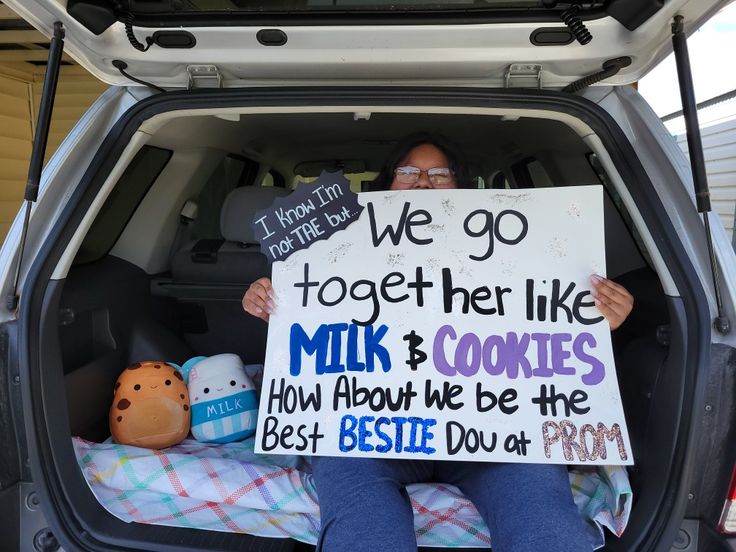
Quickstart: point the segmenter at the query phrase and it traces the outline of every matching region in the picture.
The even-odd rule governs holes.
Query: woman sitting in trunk
[[[412,551],[417,549],[412,510],[406,489],[409,484],[424,482],[445,482],[456,486],[473,502],[489,528],[494,551],[535,552],[542,550],[549,552],[590,551],[592,547],[586,535],[583,522],[573,501],[567,470],[565,465],[418,460],[342,457],[314,457],[312,461],[314,478],[319,498],[321,514],[321,531],[317,549],[327,551]],[[408,137],[399,145],[374,183],[374,189],[393,190],[452,189],[468,186],[465,165],[456,149],[443,138],[424,133]],[[624,288],[604,278],[593,275],[595,303],[614,330],[625,320],[633,307],[633,298]],[[261,278],[250,286],[243,299],[243,309],[267,322],[274,307],[274,295],[269,278]]]

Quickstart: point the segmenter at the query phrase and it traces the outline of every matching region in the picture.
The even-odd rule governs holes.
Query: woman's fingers
[[[267,322],[269,321],[270,316],[268,312],[261,306],[250,300],[244,297],[242,302],[244,310],[248,313]]]
[[[600,311],[608,320],[611,330],[617,329],[626,319],[633,308],[634,298],[624,287],[598,275],[594,275],[590,277],[595,290],[593,294],[596,305]]]
[[[268,322],[270,315],[275,308],[275,304],[274,299],[275,295],[269,278],[264,277],[252,283],[244,295],[242,302],[243,309],[250,314]]]

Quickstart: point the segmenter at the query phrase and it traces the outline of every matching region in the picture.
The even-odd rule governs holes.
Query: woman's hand
[[[250,314],[267,322],[275,307],[274,299],[275,295],[273,289],[271,281],[268,277],[264,277],[257,280],[250,285],[242,300],[243,309]]]
[[[633,307],[634,301],[633,296],[622,286],[610,280],[594,274],[590,277],[595,290],[593,294],[596,306],[609,322],[611,331],[615,330],[623,323],[630,313]]]

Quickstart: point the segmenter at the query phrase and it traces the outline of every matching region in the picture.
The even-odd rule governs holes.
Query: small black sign
[[[323,171],[317,180],[309,184],[301,184],[288,196],[277,198],[269,208],[257,212],[251,224],[262,251],[270,261],[284,260],[297,251],[308,248],[315,241],[326,239],[339,230],[343,229],[358,219],[364,207],[359,205],[356,194],[349,189],[349,181],[340,171],[332,173]]]

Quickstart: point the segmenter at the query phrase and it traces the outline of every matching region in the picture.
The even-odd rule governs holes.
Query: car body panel
[[[59,148],[43,172],[39,200],[32,211],[19,278],[20,311],[0,310],[0,323],[19,317],[23,335],[12,345],[18,349],[25,422],[35,485],[51,490],[42,492],[43,508],[54,529],[78,545],[91,534],[69,522],[68,504],[61,499],[63,487],[52,473],[66,453],[65,404],[48,401],[52,391],[65,387],[59,351],[36,346],[48,335],[58,333],[59,297],[79,243],[126,163],[124,153],[136,149],[155,128],[156,108],[183,116],[197,113],[234,115],[240,109],[247,118],[247,105],[262,110],[315,110],[336,106],[348,112],[371,107],[371,100],[397,111],[419,109],[431,115],[451,106],[482,115],[484,93],[502,95],[498,88],[517,85],[506,74],[510,63],[541,64],[541,87],[557,88],[599,69],[604,60],[625,55],[633,57],[633,65],[618,75],[581,93],[587,102],[567,94],[511,92],[497,106],[547,101],[546,108],[537,103],[525,116],[567,119],[592,151],[605,151],[604,134],[614,134],[629,155],[604,162],[650,253],[673,314],[690,335],[675,335],[671,352],[676,369],[665,373],[681,396],[666,397],[681,409],[674,413],[660,407],[656,414],[669,417],[671,464],[658,463],[667,482],[655,490],[668,500],[650,500],[645,522],[657,526],[633,528],[631,536],[644,550],[668,549],[684,515],[693,474],[708,374],[723,372],[727,364],[709,365],[710,342],[736,347],[736,334],[720,335],[709,325],[718,309],[702,216],[696,212],[688,161],[652,110],[633,87],[605,86],[635,81],[671,49],[669,22],[674,14],[684,15],[690,32],[725,2],[671,0],[650,20],[632,32],[608,18],[592,20],[588,25],[595,38],[591,46],[572,45],[540,48],[528,43],[533,24],[517,23],[282,27],[290,38],[284,48],[258,45],[256,26],[189,28],[198,40],[196,49],[168,50],[155,47],[144,53],[132,47],[120,22],[97,37],[68,15],[60,1],[6,2],[48,35],[57,20],[65,24],[67,52],[98,77],[117,86],[107,91],[90,109]],[[150,88],[133,85],[111,65],[114,59],[124,60],[133,76],[166,88],[187,89],[192,83],[186,66],[196,64],[218,66],[224,87],[244,89],[156,95]],[[715,258],[721,268],[723,303],[728,318],[736,321],[736,257],[716,215],[710,214]],[[12,292],[20,249],[23,213],[19,214],[0,252],[0,286],[5,297]],[[611,132],[594,133],[586,118],[596,119],[596,105],[604,110]],[[642,187],[615,173],[630,174],[642,177]],[[136,36],[142,40],[152,29],[136,27]],[[71,461],[64,469],[78,469]],[[80,484],[75,493],[88,492]]]
[[[558,88],[589,74],[600,71],[604,61],[625,56],[632,57],[631,65],[606,81],[610,84],[624,84],[636,81],[671,51],[671,20],[676,15],[683,15],[687,32],[692,32],[728,2],[716,0],[671,0],[633,32],[609,16],[585,22],[594,39],[586,45],[579,44],[535,46],[530,40],[531,33],[541,27],[550,27],[550,22],[472,23],[393,25],[359,24],[359,18],[353,25],[284,25],[279,27],[289,38],[283,46],[264,46],[256,39],[260,26],[188,27],[196,40],[194,48],[162,48],[156,45],[144,52],[134,48],[119,21],[97,36],[68,14],[63,3],[56,0],[8,0],[7,4],[47,36],[51,36],[54,22],[61,21],[66,29],[66,52],[98,78],[113,85],[131,84],[111,63],[115,58],[128,64],[127,72],[139,79],[166,88],[186,88],[190,82],[187,66],[208,65],[217,67],[224,86],[240,86],[271,83],[328,85],[343,84],[475,84],[498,87],[506,86],[510,64],[541,64],[541,86],[548,88]],[[141,42],[154,31],[150,28],[132,27],[137,41]]]

